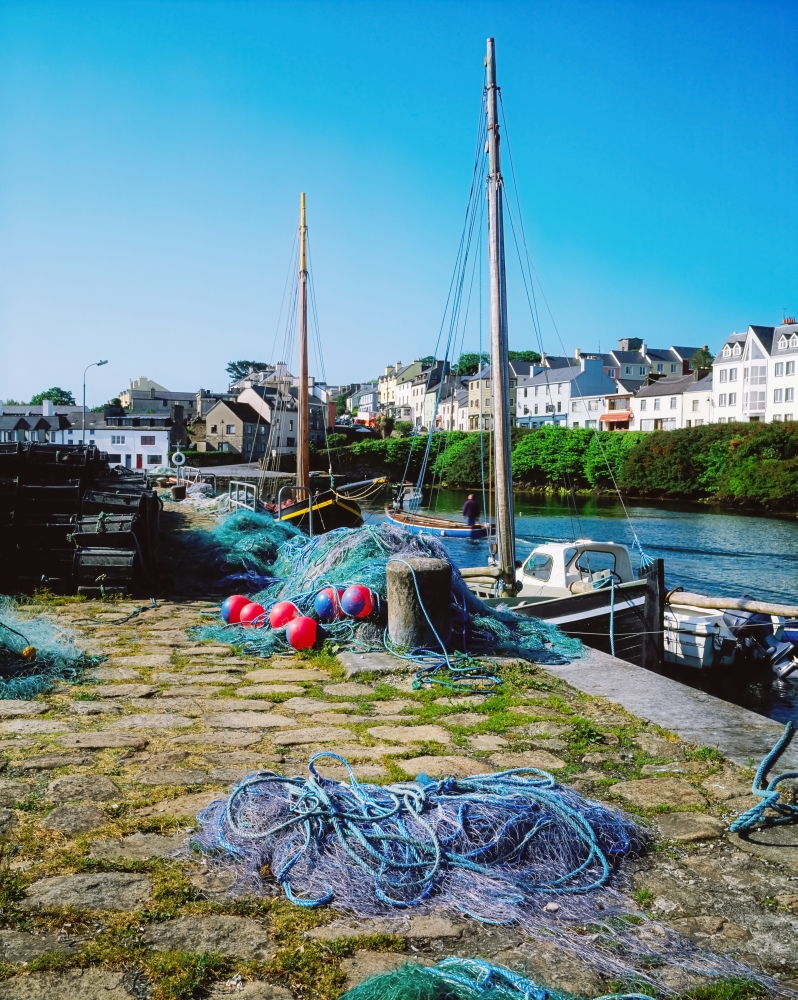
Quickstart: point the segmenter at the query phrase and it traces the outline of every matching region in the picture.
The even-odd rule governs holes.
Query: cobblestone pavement
[[[332,998],[368,975],[410,960],[429,964],[449,954],[489,957],[553,986],[592,996],[610,985],[567,950],[527,940],[518,930],[424,915],[360,921],[329,910],[303,910],[275,895],[231,899],[224,894],[228,883],[182,849],[198,811],[245,775],[263,766],[303,774],[310,753],[320,748],[340,750],[363,780],[396,780],[417,774],[469,774],[524,765],[546,768],[586,794],[619,803],[651,824],[657,839],[648,855],[632,863],[632,890],[639,906],[697,941],[775,973],[787,987],[798,974],[798,838],[786,831],[752,844],[725,834],[730,819],[751,804],[750,775],[722,760],[715,750],[688,746],[599,699],[586,697],[531,665],[504,666],[507,693],[494,697],[412,692],[407,674],[345,680],[343,668],[331,657],[254,659],[224,646],[199,644],[186,633],[212,605],[190,600],[166,602],[120,624],[139,604],[88,602],[29,607],[77,630],[86,650],[108,658],[74,685],[63,684],[30,702],[0,702],[0,831],[3,837],[0,945],[0,997],[168,1000],[179,997]],[[331,777],[343,772],[332,763],[321,770]]]

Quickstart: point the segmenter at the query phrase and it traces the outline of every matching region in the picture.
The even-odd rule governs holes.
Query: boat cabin
[[[517,579],[523,586],[518,596],[566,596],[570,593],[579,593],[609,585],[610,579],[614,577],[616,583],[631,582],[634,578],[628,548],[624,545],[611,542],[595,542],[584,538],[570,543],[549,543],[537,546],[517,570]]]

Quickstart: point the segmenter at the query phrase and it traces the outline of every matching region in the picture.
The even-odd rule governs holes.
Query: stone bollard
[[[448,639],[450,631],[451,565],[446,560],[424,557],[408,557],[405,561],[391,560],[387,563],[387,589],[388,633],[392,642],[403,647],[428,647],[438,652],[440,646],[433,633],[422,610],[410,566],[412,567],[424,607],[441,640],[445,643]]]

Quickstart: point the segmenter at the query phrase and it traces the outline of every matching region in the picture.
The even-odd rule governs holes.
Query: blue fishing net
[[[278,601],[290,600],[304,614],[314,617],[313,604],[316,593],[324,587],[363,584],[384,600],[386,596],[386,568],[389,560],[421,556],[450,560],[443,543],[431,536],[411,534],[390,523],[338,529],[312,539],[265,516],[246,512],[228,517],[203,544],[207,552],[215,552],[214,561],[220,572],[231,573],[233,565],[239,566],[239,577],[228,575],[222,583],[250,580],[254,585],[247,592],[268,611]],[[469,590],[456,567],[452,565],[452,631],[446,642],[449,649],[465,654],[518,656],[534,662],[563,662],[581,653],[581,642],[561,634],[556,626],[506,610],[490,609]],[[219,625],[203,626],[193,631],[197,637],[236,644],[248,652],[264,655],[290,650],[283,630]],[[385,620],[379,614],[364,621],[344,619],[323,626],[327,638],[356,652],[385,649]]]
[[[0,699],[27,699],[49,689],[56,680],[75,681],[84,668],[100,662],[104,658],[90,656],[82,652],[74,645],[74,633],[40,615],[24,619],[15,611],[16,603],[9,598],[0,598]]]

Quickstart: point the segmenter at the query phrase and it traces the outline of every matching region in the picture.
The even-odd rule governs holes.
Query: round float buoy
[[[351,617],[359,619],[365,618],[373,611],[375,604],[374,596],[368,587],[361,585],[353,585],[346,589],[340,599],[341,607],[345,614]]]
[[[239,622],[239,617],[241,610],[251,602],[249,598],[242,595],[232,595],[225,600],[221,607],[221,615],[225,624],[235,624]]]
[[[265,608],[261,605],[257,603],[248,603],[245,607],[241,609],[239,616],[239,623],[245,627],[262,627],[266,624],[265,613]]]
[[[292,619],[288,624],[286,631],[286,636],[287,640],[292,647],[297,650],[307,650],[312,648],[316,641],[318,625],[314,619],[304,616],[299,616]]]
[[[21,652],[21,658],[26,661],[31,661],[35,660],[37,654],[37,650],[34,646],[28,645]]]
[[[344,590],[330,587],[317,592],[314,602],[314,609],[320,620],[326,622],[330,622],[342,617],[341,600]]]
[[[299,615],[299,609],[291,602],[283,601],[285,602],[279,602],[272,607],[269,616],[269,620],[271,627],[275,629],[284,627]]]

